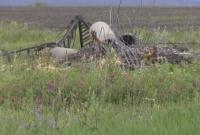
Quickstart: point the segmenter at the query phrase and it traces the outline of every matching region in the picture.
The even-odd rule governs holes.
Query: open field
[[[105,57],[105,62],[102,64],[98,62],[86,63],[77,63],[71,67],[66,67],[66,65],[54,65],[48,57],[40,54],[34,57],[21,56],[15,57],[9,61],[5,58],[0,58],[0,135],[36,135],[50,134],[89,135],[162,135],[199,135],[200,131],[199,127],[200,121],[200,61],[196,58],[192,64],[183,63],[176,65],[172,65],[168,63],[149,66],[133,71],[125,71],[115,64],[115,60],[112,54]],[[93,21],[98,20],[100,11],[91,12],[93,8],[86,9],[64,8],[35,8],[15,7],[11,8],[5,7],[0,7],[0,50],[13,50],[48,41],[54,41],[59,33],[57,29],[64,28],[73,16],[81,13],[82,14]],[[149,42],[200,42],[200,30],[195,28],[200,24],[199,8],[169,8],[165,9],[149,9],[154,15],[150,17],[154,19],[159,18],[159,23],[155,24],[153,32],[150,25],[146,20],[143,24],[136,23],[135,27],[128,28],[137,33],[137,36],[144,41]],[[198,54],[200,52],[200,48],[199,44],[187,45]],[[138,19],[148,19],[147,9],[141,12],[145,15],[141,17],[137,16]],[[156,27],[167,25],[166,29],[160,29]],[[176,26],[179,30],[174,30],[172,26]],[[191,24],[186,23],[189,19]],[[141,28],[144,26],[148,28]]]
[[[52,28],[57,28],[61,29],[65,28],[70,21],[76,15],[81,15],[91,22],[98,21],[96,20],[101,20],[109,22],[110,14],[110,8],[102,7],[101,8],[95,7],[45,7],[41,8],[33,7],[0,7],[0,20],[5,22],[12,21],[17,21],[23,23],[45,27]],[[130,26],[130,21],[132,26],[137,27],[141,27],[156,28],[161,27],[161,28],[165,27],[172,30],[182,29],[186,29],[188,30],[194,28],[194,29],[199,28],[200,24],[200,8],[183,8],[185,7],[179,8],[141,8],[143,9],[137,8],[130,7],[126,8],[120,8],[120,23],[124,28],[128,29]],[[116,19],[116,7],[113,10],[113,15]]]

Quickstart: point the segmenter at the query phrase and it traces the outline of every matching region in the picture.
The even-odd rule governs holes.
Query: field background
[[[90,21],[91,23],[95,21],[101,20],[109,22],[111,7],[42,7],[44,8],[38,7],[0,7],[0,20],[4,22],[16,21],[22,23],[26,23],[32,26],[33,25],[39,26],[47,28],[60,29],[66,28],[70,21],[77,15],[82,15],[86,19]],[[122,7],[120,10],[120,24],[123,25],[127,30],[130,26],[129,22],[131,21],[132,26],[137,27],[145,27],[152,28],[165,27],[172,30],[182,29],[186,29],[188,30],[192,28],[194,29],[199,28],[200,22],[200,18],[199,11],[200,13],[200,8],[191,7],[163,8],[154,7],[150,8],[145,7],[141,8],[126,7]],[[112,8],[113,15],[117,15],[117,8]]]
[[[158,64],[147,67],[134,71],[126,71],[115,65],[115,56],[111,54],[105,58],[104,63],[99,62],[87,63],[77,63],[71,67],[66,67],[66,65],[56,65],[46,56],[41,54],[33,57],[25,55],[19,56],[12,59],[0,58],[0,135],[13,134],[20,135],[47,134],[102,135],[143,135],[150,134],[154,135],[158,134],[171,135],[186,135],[191,134],[196,135],[200,134],[199,126],[200,122],[200,63],[198,58],[200,50],[200,13],[200,8],[122,8],[120,12],[120,29],[124,32],[134,32],[141,39],[146,42],[179,42],[183,43],[195,53],[195,58],[192,64],[182,63],[178,65],[172,65],[167,63],[162,65]],[[98,20],[104,20],[109,22],[109,14],[110,8],[105,8],[51,7],[0,7],[0,50],[13,50],[41,43],[58,39],[57,35],[63,30],[74,16],[80,14],[92,23]],[[189,42],[196,42],[191,44],[186,44]]]

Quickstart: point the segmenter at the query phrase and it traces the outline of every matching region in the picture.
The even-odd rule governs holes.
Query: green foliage
[[[95,106],[91,105],[88,109],[82,109],[79,113],[75,113],[67,109],[59,112],[59,114],[57,126],[55,126],[55,120],[52,112],[48,109],[43,107],[39,112],[34,112],[34,109],[30,108],[26,109],[22,111],[14,111],[9,109],[1,108],[0,114],[1,126],[0,134],[14,134],[19,135],[46,134],[70,134],[74,135],[78,134],[89,135],[93,134],[120,135],[122,134],[125,135],[135,134],[144,135],[147,133],[151,135],[157,134],[161,134],[184,135],[193,134],[197,135],[200,131],[198,126],[200,122],[200,118],[198,114],[200,113],[199,106],[199,101],[193,101],[188,105],[182,104],[171,104],[164,106],[156,106],[152,107],[145,105],[134,107],[125,107],[117,105],[117,106],[112,105],[108,106]]]
[[[105,58],[105,62],[81,63],[77,63],[70,67],[63,68],[62,66],[58,66],[54,69],[47,68],[49,61],[40,57],[42,56],[32,57],[26,57],[22,56],[16,57],[9,63],[4,59],[0,58],[0,134],[18,134],[22,135],[33,134],[87,134],[107,134],[111,135],[122,134],[151,134],[178,134],[182,135],[195,134],[199,134],[199,130],[198,126],[200,122],[199,111],[200,100],[199,96],[200,86],[200,67],[199,63],[187,65],[183,63],[179,65],[164,64],[147,67],[134,71],[125,71],[115,64],[115,59],[112,55]],[[46,41],[54,39],[56,33],[49,30],[41,30],[12,22],[13,23],[7,25],[3,24],[0,25],[0,33],[1,49],[10,50],[25,47],[30,43],[42,42],[40,34],[44,36]],[[155,37],[151,37],[151,33],[142,28],[139,33],[143,39],[158,41],[186,41],[184,33],[173,33],[166,31],[160,32],[159,30],[154,32]],[[193,32],[194,36],[193,40],[197,41],[198,32]]]
[[[177,31],[171,32],[167,30],[166,29],[162,30],[158,28],[150,31],[150,30],[143,28],[137,28],[133,31],[136,33],[137,33],[137,37],[138,37],[143,41],[149,43],[147,42],[154,43],[163,43],[167,42],[178,43],[183,43],[198,42],[199,44],[199,39],[198,37],[200,36],[200,32],[199,30],[195,31]]]
[[[49,41],[54,41],[56,37],[57,33],[56,32],[45,29],[46,30],[41,30],[38,28],[33,28],[35,27],[30,28],[27,24],[18,24],[18,23],[14,21],[8,24],[2,23],[0,23],[0,50],[5,50],[5,51],[18,49],[28,47],[34,46],[36,44],[40,44]]]

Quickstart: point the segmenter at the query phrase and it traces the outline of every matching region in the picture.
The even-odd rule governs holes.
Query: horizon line
[[[149,8],[148,7],[154,8],[153,7],[157,8],[162,7],[160,8],[165,8],[176,7],[174,8],[179,7],[184,7],[182,8],[187,7],[193,7],[197,8],[198,6],[200,9],[200,5],[141,5],[143,6],[139,5],[130,5],[132,6],[128,5],[121,5],[120,7],[135,7],[140,8],[145,7]],[[48,4],[44,6],[40,6],[43,7],[119,7],[118,5],[48,5]],[[34,4],[32,5],[0,5],[0,7],[38,7],[34,5]]]

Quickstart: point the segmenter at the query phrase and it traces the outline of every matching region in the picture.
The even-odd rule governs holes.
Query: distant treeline
[[[36,2],[32,5],[35,7],[48,7],[48,4],[44,2]]]

